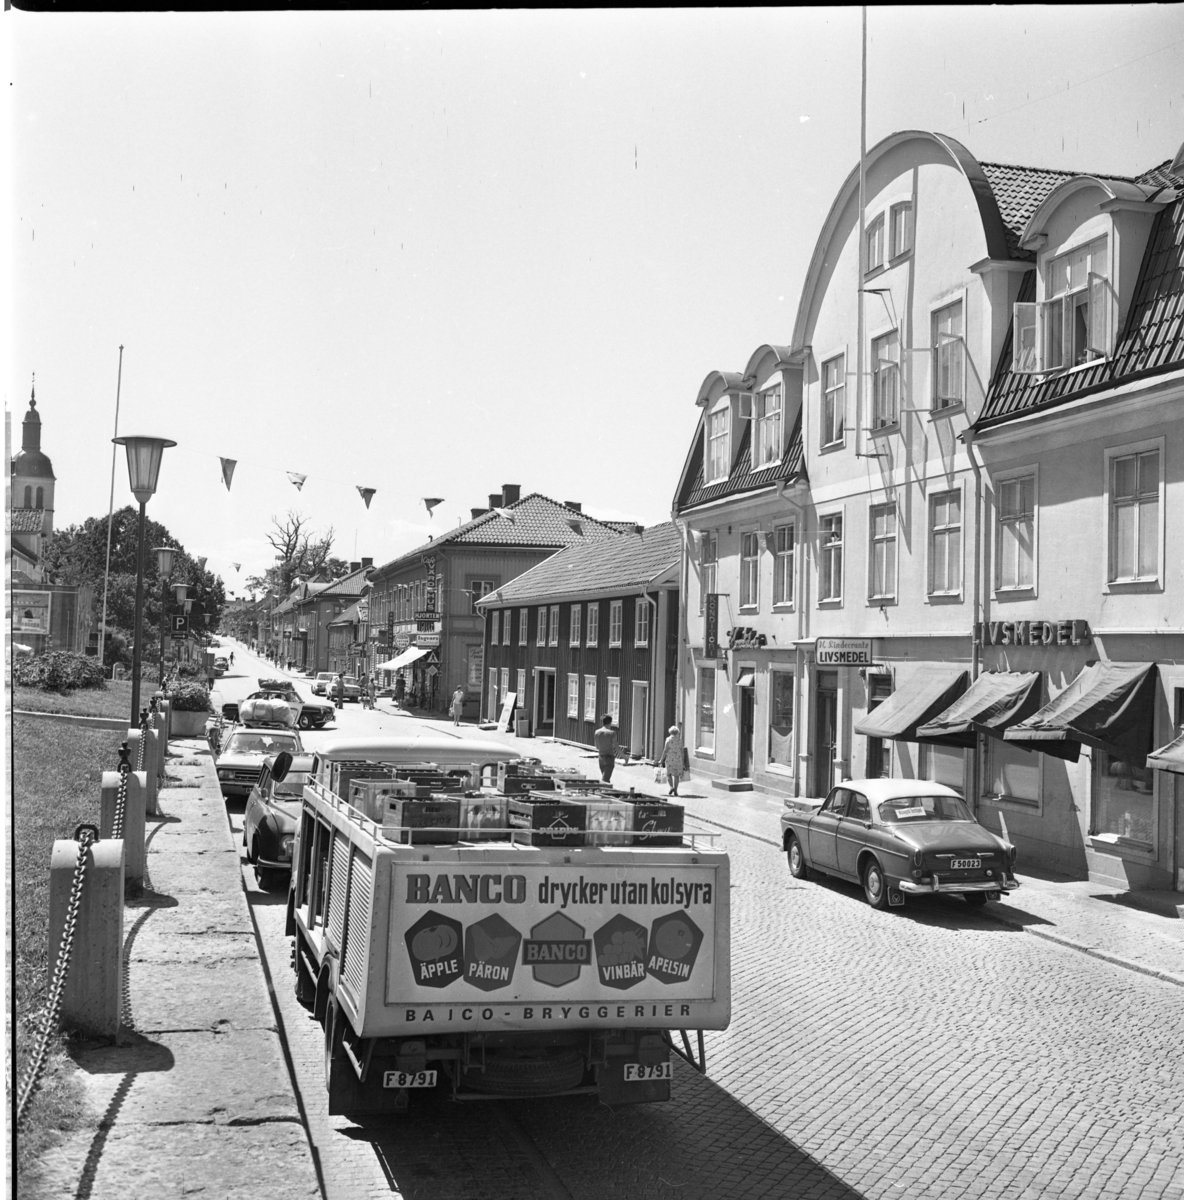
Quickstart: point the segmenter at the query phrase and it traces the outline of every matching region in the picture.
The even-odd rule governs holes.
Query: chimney
[[[518,484],[503,485],[502,494],[505,507],[509,506],[518,502],[520,498],[521,488]]]
[[[490,510],[486,508],[479,508],[475,507],[471,509],[471,519],[475,519],[484,515]]]
[[[363,569],[368,569],[373,567],[373,557],[363,557],[360,564]]]
[[[349,569],[351,573],[355,572],[361,569],[361,562],[357,561],[351,561],[349,564]]]
[[[490,509],[502,507],[503,503],[503,499],[501,493],[491,493],[488,497],[488,505]]]
[[[582,512],[582,502],[581,502],[567,500],[563,502],[564,506],[576,512]]]

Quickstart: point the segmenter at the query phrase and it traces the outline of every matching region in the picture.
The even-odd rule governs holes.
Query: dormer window
[[[782,386],[778,384],[757,393],[754,399],[754,411],[753,466],[759,468],[778,462],[781,455],[782,402]]]
[[[1014,310],[1013,371],[1024,374],[1045,373],[1072,368],[1107,356],[1112,352],[1116,322],[1113,290],[1109,281],[1108,238],[1102,237],[1050,259],[1041,267],[1044,300],[1034,303],[1017,303]]]
[[[870,272],[881,268],[885,261],[885,216],[881,213],[867,226],[865,234],[866,248],[866,260],[865,271]]]
[[[705,482],[709,484],[726,479],[729,473],[730,461],[730,414],[726,404],[707,415],[707,449]]]

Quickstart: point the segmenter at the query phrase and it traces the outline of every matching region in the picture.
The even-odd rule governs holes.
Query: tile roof
[[[728,479],[706,486],[703,481],[703,427],[701,421],[691,457],[697,460],[697,466],[677,500],[678,512],[682,512],[727,496],[737,495],[769,486],[777,482],[794,480],[802,471],[804,465],[801,415],[800,410],[781,462],[754,470],[751,465],[751,421],[745,421],[739,447]]]
[[[368,609],[368,602],[364,600],[359,600],[344,610],[340,615],[328,623],[332,626],[337,625],[349,625],[360,622],[366,622],[367,614],[364,610]]]
[[[368,568],[359,569],[328,583],[319,586],[313,583],[310,587],[318,587],[317,595],[321,598],[326,598],[330,596],[359,596],[370,586],[367,576]]]
[[[979,163],[990,184],[1005,227],[1008,246],[1012,259],[1033,259],[1033,254],[1020,248],[1019,241],[1026,224],[1039,205],[1057,185],[1079,173],[983,162]]]
[[[531,603],[562,596],[611,596],[633,593],[681,559],[681,536],[674,522],[666,522],[645,530],[640,534],[625,535],[611,542],[602,541],[566,548],[506,584],[478,602],[479,607],[497,607],[509,604]]]
[[[613,540],[622,535],[617,529],[538,493],[531,493],[520,500],[499,510],[491,510],[384,564],[379,570],[384,571],[403,563],[416,561],[439,546],[460,545],[534,546],[559,548],[591,541]],[[578,527],[573,529],[568,521],[577,521]]]
[[[13,509],[10,513],[10,531],[17,534],[36,533],[41,531],[44,520],[44,509]]]
[[[1028,413],[1054,407],[1081,396],[1122,383],[1180,368],[1184,363],[1184,196],[1157,214],[1148,242],[1128,316],[1110,358],[1076,371],[1047,376],[1012,373],[1012,329],[1008,331],[976,428],[987,428]],[[1026,273],[1018,297],[1018,302],[1033,302],[1036,297],[1036,270]],[[1162,167],[1155,169],[1170,183],[1184,186],[1184,178],[1169,176]]]

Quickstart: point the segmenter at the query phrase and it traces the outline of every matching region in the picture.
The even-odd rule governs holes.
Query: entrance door
[[[556,675],[553,670],[536,669],[535,722],[536,733],[554,733],[555,711]]]
[[[755,725],[755,706],[754,702],[755,688],[750,685],[739,688],[740,713],[739,742],[739,774],[741,778],[750,778],[753,770],[754,731]]]
[[[814,795],[826,796],[834,785],[834,762],[837,743],[837,672],[818,672],[815,701],[814,779]]]
[[[632,692],[630,734],[630,749],[632,756],[648,756],[647,735],[649,691],[649,683],[633,681]]]

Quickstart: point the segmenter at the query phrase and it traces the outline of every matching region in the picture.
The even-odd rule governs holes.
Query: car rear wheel
[[[983,892],[969,892],[964,894],[966,902],[973,907],[980,907],[986,904],[989,897],[987,893]]]
[[[286,872],[272,868],[263,867],[256,861],[254,865],[254,872],[257,884],[264,892],[276,892],[286,888]]]
[[[806,880],[809,876],[809,870],[806,864],[800,842],[795,836],[791,834],[788,841],[787,850],[787,859],[791,876],[800,880]]]
[[[875,910],[885,910],[888,905],[888,886],[880,865],[875,859],[871,858],[867,862],[863,871],[863,887],[868,904]]]
[[[311,718],[303,713],[302,712],[298,719],[298,728],[302,730],[308,730],[313,727]]]

